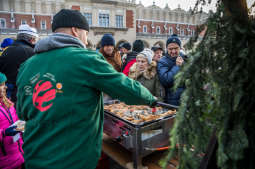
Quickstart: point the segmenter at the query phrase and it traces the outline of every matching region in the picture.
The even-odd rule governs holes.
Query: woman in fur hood
[[[154,60],[153,62],[152,59],[154,54],[153,51],[147,48],[146,48],[136,56],[136,63],[134,63],[130,69],[129,75],[128,76],[133,79],[138,81],[145,87],[155,96],[160,100],[162,101],[164,97],[164,89],[160,83],[158,78],[157,71],[157,64]]]

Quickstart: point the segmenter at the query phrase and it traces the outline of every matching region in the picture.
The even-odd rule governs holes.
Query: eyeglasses
[[[174,50],[179,50],[181,48],[178,47],[174,47],[176,48],[166,48],[171,51]]]

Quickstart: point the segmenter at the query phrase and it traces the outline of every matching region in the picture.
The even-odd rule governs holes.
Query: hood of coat
[[[148,68],[144,71],[139,71],[137,67],[137,65],[135,62],[130,69],[129,75],[127,75],[131,78],[136,80],[137,79],[142,76],[147,79],[152,79],[156,76],[157,72],[157,63],[154,61],[152,61]]]
[[[82,48],[86,48],[86,46],[77,38],[73,36],[67,34],[61,33],[54,33],[54,34],[38,41],[36,44],[34,49],[35,53],[39,53],[44,52],[55,49],[67,47],[73,47]]]
[[[15,42],[11,45],[9,46],[14,46],[25,45],[30,47],[33,48],[36,46],[34,45],[29,42],[25,40],[18,40],[14,41]]]

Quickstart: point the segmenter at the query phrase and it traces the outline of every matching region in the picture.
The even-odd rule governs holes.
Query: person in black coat
[[[179,71],[184,62],[184,57],[180,52],[181,46],[181,42],[177,35],[172,35],[167,41],[166,45],[167,49],[167,52],[165,56],[164,56],[158,61],[157,70],[160,82],[164,86],[166,94],[165,98],[165,102],[173,105],[177,105],[177,107],[180,103],[179,101],[182,93],[184,89],[184,87],[180,87],[175,91],[173,91],[174,83],[174,77]]]
[[[145,47],[144,48],[144,44],[142,40],[135,40],[133,44],[132,51],[128,53],[127,54],[125,61],[123,61],[122,70],[123,73],[128,76],[129,72],[129,70],[131,67],[136,61],[136,57],[139,53],[143,51]]]
[[[20,65],[33,55],[34,55],[34,51],[33,49],[35,44],[38,37],[38,35],[36,29],[31,27],[30,26],[25,24],[26,25],[20,25],[19,28],[17,36],[17,40],[3,52],[0,58],[0,72],[4,73],[7,77],[8,80],[6,84],[8,88],[7,91],[7,95],[15,104],[16,100],[16,95],[17,91],[16,84],[16,79]]]

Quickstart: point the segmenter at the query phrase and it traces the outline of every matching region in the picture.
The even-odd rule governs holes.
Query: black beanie
[[[130,43],[126,42],[122,44],[121,47],[127,49],[128,51],[131,50],[131,46]]]
[[[52,29],[53,33],[56,29],[61,28],[74,27],[86,30],[87,31],[89,31],[89,25],[86,19],[86,18],[80,11],[68,9],[61,9],[53,18]]]
[[[132,50],[139,53],[144,50],[144,44],[142,40],[137,40],[135,41],[134,41],[133,45],[133,49]]]
[[[108,46],[108,45],[111,46],[115,46],[115,41],[112,35],[113,34],[104,34],[101,40],[101,47]]]
[[[178,36],[179,35],[174,34],[173,35],[169,37],[166,43],[166,47],[171,43],[176,43],[180,48],[181,46],[181,41]]]

